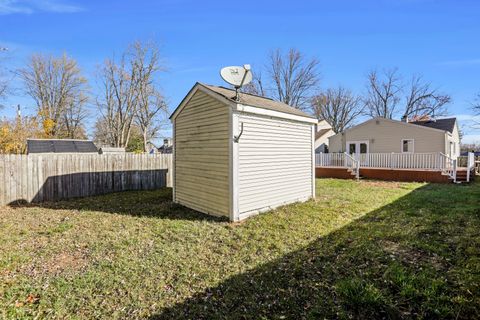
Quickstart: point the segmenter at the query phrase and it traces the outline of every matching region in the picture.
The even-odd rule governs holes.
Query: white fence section
[[[316,167],[344,167],[351,168],[353,173],[358,166],[357,175],[360,168],[374,168],[397,169],[416,169],[442,171],[443,174],[448,175],[456,181],[457,161],[442,153],[369,153],[357,155],[350,155],[346,153],[320,153],[316,155]]]
[[[106,154],[102,155],[96,154],[65,154],[63,155],[0,155],[0,205],[6,205],[21,202],[32,202],[53,201],[78,197],[82,197],[127,190],[145,190],[171,186],[172,182],[172,154]]]

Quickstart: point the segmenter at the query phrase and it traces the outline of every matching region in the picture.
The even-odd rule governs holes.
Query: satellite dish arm
[[[244,82],[248,73],[249,73],[251,69],[250,65],[246,64],[248,65],[244,65],[243,67],[245,71],[240,85],[239,87],[242,87],[244,84]]]

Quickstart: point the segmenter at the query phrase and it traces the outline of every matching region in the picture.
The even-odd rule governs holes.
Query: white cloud
[[[31,14],[35,12],[42,12],[65,13],[70,13],[79,12],[84,10],[82,7],[64,2],[61,0],[0,0],[0,15],[17,14]]]

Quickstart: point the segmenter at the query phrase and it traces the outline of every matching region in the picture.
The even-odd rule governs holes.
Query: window
[[[366,154],[368,149],[367,146],[367,144],[365,143],[360,143],[360,153],[362,154]]]
[[[414,140],[412,139],[403,139],[402,142],[402,153],[413,153],[414,151]]]
[[[355,154],[356,152],[356,144],[354,143],[350,143],[349,146],[349,154]]]

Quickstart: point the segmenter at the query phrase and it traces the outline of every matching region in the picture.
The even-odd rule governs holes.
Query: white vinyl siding
[[[313,177],[312,162],[312,124],[255,115],[238,114],[238,124],[243,123],[243,131],[238,144],[238,167],[237,178],[238,210],[240,217],[251,212],[258,212],[284,204],[308,199],[312,197],[312,181]]]
[[[402,152],[403,145],[400,143],[402,139],[414,140],[414,153],[427,153],[440,152],[445,153],[446,149],[445,144],[445,133],[439,130],[435,130],[412,124],[407,124],[396,121],[392,121],[384,119],[374,119],[347,130],[329,138],[329,152],[346,152],[346,141],[353,141],[364,140],[369,142],[369,153],[397,153]]]
[[[230,107],[201,91],[197,91],[177,116],[174,123],[175,157],[174,182],[175,186],[174,201],[201,212],[217,215],[229,216],[230,209],[229,186],[229,127]]]

